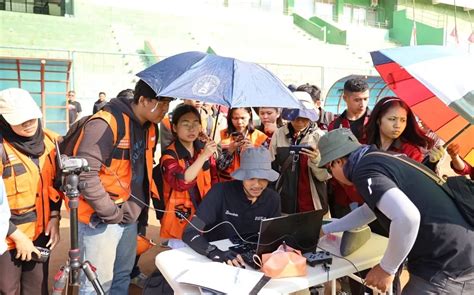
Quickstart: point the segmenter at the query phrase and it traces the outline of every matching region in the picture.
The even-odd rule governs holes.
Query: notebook
[[[176,278],[176,282],[198,286],[202,290],[206,290],[210,293],[218,294],[222,293],[229,294],[257,294],[269,280],[263,273],[237,267],[226,265],[228,264],[213,262],[204,263],[192,266],[190,269]]]

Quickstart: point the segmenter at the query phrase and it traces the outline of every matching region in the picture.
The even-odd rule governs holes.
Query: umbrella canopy
[[[424,123],[447,143],[454,142],[461,145],[461,155],[469,164],[474,165],[474,79],[473,71],[474,67],[474,56],[451,48],[439,46],[415,46],[411,47],[402,47],[370,52],[375,67],[387,84],[397,96],[404,100]]]
[[[242,61],[232,58],[198,52],[185,52],[165,59],[137,74],[137,76],[147,83],[159,96],[165,96],[192,99],[223,105],[231,108],[240,107],[278,107],[299,108],[300,104],[283,82],[266,69],[256,64]]]

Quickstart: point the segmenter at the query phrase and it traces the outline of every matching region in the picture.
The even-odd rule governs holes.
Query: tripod
[[[78,238],[78,205],[79,191],[85,188],[86,184],[79,181],[79,174],[83,171],[87,171],[89,167],[85,166],[81,166],[72,170],[66,169],[62,170],[63,174],[67,175],[63,179],[61,190],[64,191],[68,199],[68,205],[70,209],[70,248],[68,252],[69,259],[66,264],[60,268],[54,279],[53,295],[61,295],[66,285],[73,288],[72,290],[77,290],[80,285],[79,277],[81,269],[83,271],[89,281],[93,286],[97,294],[105,294],[105,293],[99,281],[93,265],[88,261],[81,262]]]

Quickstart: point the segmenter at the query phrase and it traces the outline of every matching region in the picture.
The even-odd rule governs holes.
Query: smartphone
[[[244,135],[240,132],[236,131],[234,132],[233,132],[230,134],[232,137],[234,141],[240,141],[244,139]]]
[[[243,135],[241,132],[235,131],[230,134],[232,137],[244,136]]]
[[[42,263],[46,262],[49,257],[50,253],[50,250],[47,248],[40,247],[36,246],[36,247],[40,252],[41,253],[38,257],[36,253],[32,253],[32,260],[38,262]]]
[[[309,145],[290,145],[289,148],[289,152],[292,153],[298,154],[303,148],[313,151],[313,148]]]

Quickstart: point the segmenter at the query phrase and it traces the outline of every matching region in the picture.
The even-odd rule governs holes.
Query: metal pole
[[[412,4],[413,14],[413,27],[412,36],[414,43],[413,43],[416,47],[417,43],[417,42],[416,25],[415,8],[415,0],[413,0]]]

